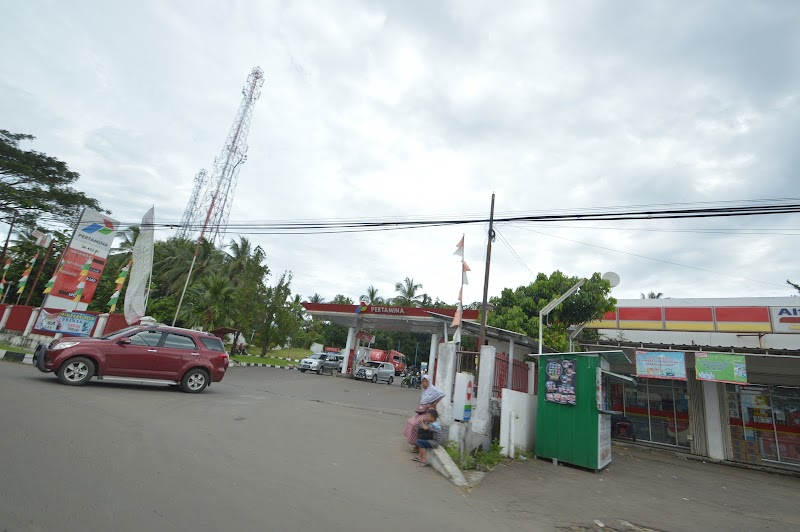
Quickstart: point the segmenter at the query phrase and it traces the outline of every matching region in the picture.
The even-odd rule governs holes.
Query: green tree
[[[640,295],[641,299],[660,299],[662,298],[664,294],[660,292],[656,293],[652,291],[651,291],[646,294],[642,293]]]
[[[324,297],[323,297],[319,294],[315,293],[309,298],[309,302],[312,303],[318,304],[320,303],[324,303],[325,299]]]
[[[352,299],[341,294],[337,294],[334,298],[331,303],[333,304],[348,305],[352,305],[355,303]]]
[[[234,294],[235,290],[229,278],[216,275],[209,275],[202,278],[188,290],[187,295],[180,312],[183,323],[190,328],[200,326],[207,331],[220,327],[234,325],[234,320],[230,313],[234,300]]]
[[[508,288],[504,289],[499,297],[491,298],[494,309],[487,317],[487,321],[490,325],[525,334],[537,339],[539,326],[538,313],[542,308],[571,288],[581,278],[565,276],[560,270],[549,276],[540,272],[535,281],[527,286],[521,286],[514,290]],[[566,350],[568,346],[568,328],[572,325],[576,325],[600,318],[603,314],[615,308],[616,300],[609,296],[611,288],[609,282],[602,279],[599,273],[595,273],[586,282],[579,291],[569,297],[548,315],[544,335],[544,344],[558,350]]]
[[[404,281],[396,283],[395,289],[398,294],[393,300],[393,304],[399,306],[412,306],[417,307],[421,306],[422,296],[416,293],[424,287],[421,283],[415,283],[413,278],[406,277]]]
[[[16,286],[9,282],[19,282],[29,261],[38,253],[38,257],[27,282],[19,303],[24,304],[30,295],[29,305],[39,306],[43,302],[44,296],[42,292],[47,282],[55,271],[59,260],[59,250],[65,249],[70,237],[65,233],[58,231],[51,232],[53,242],[50,254],[44,264],[47,249],[36,245],[36,238],[32,235],[33,228],[27,228],[23,227],[11,241],[7,257],[12,259],[6,279],[9,283],[6,287],[6,303],[13,303],[17,301]],[[46,229],[38,226],[38,230],[44,233],[49,233]],[[35,287],[34,283],[41,268],[41,274]]]
[[[79,174],[70,170],[65,162],[40,152],[23,150],[20,146],[20,141],[32,141],[36,137],[26,134],[14,133],[0,129],[0,211],[16,210],[19,215],[18,223],[32,228],[43,213],[61,221],[76,219],[81,210],[86,207],[101,211],[98,201],[71,187],[79,178]]]
[[[378,294],[378,289],[371,285],[370,285],[367,290],[366,294],[362,295],[361,298],[367,300],[370,305],[380,304],[383,303],[383,299]]]
[[[261,357],[266,356],[267,351],[274,346],[283,345],[289,336],[290,323],[286,314],[291,314],[287,308],[287,302],[291,294],[291,288],[292,272],[286,271],[278,279],[274,286],[267,287],[264,299],[263,319],[258,332],[262,346]]]

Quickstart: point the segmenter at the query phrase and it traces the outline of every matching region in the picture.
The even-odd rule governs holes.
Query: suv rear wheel
[[[86,384],[92,377],[95,371],[95,364],[91,359],[84,357],[76,357],[68,360],[59,368],[58,377],[61,383],[68,385],[77,386]]]
[[[195,368],[188,371],[184,376],[181,382],[181,390],[187,393],[201,393],[208,385],[209,378],[206,371],[198,368]]]

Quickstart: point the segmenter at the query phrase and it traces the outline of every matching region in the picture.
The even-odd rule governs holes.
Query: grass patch
[[[282,360],[270,357],[265,357],[245,355],[235,355],[231,358],[235,361],[243,363],[266,364],[280,366],[284,366],[295,365],[295,363],[291,361]]]
[[[486,471],[493,468],[504,460],[501,447],[498,440],[494,440],[489,450],[485,452],[481,447],[472,453],[462,454],[456,441],[451,441],[446,445],[445,449],[455,463],[463,470],[473,470],[478,469]]]
[[[33,354],[33,350],[21,347],[22,346],[13,346],[8,344],[0,343],[0,350],[10,351],[15,352],[22,352],[28,354]]]

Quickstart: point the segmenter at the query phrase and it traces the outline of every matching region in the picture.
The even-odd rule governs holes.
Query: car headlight
[[[58,343],[53,347],[50,349],[56,350],[60,350],[69,348],[79,344],[81,342],[71,341],[66,341],[64,342],[60,342]]]
[[[365,372],[367,376],[372,376],[373,372],[374,371],[369,370]]]

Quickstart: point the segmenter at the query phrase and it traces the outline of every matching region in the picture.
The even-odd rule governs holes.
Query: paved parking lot
[[[612,467],[598,475],[541,461],[502,464],[471,492],[462,492],[429,468],[418,468],[410,461],[400,432],[405,418],[418,402],[419,390],[270,368],[232,368],[224,381],[195,396],[183,394],[170,387],[93,382],[82,388],[70,388],[28,366],[0,362],[0,530],[303,530],[584,530],[596,528],[595,520],[614,530],[799,530],[800,479],[681,459],[669,453],[616,446]]]

